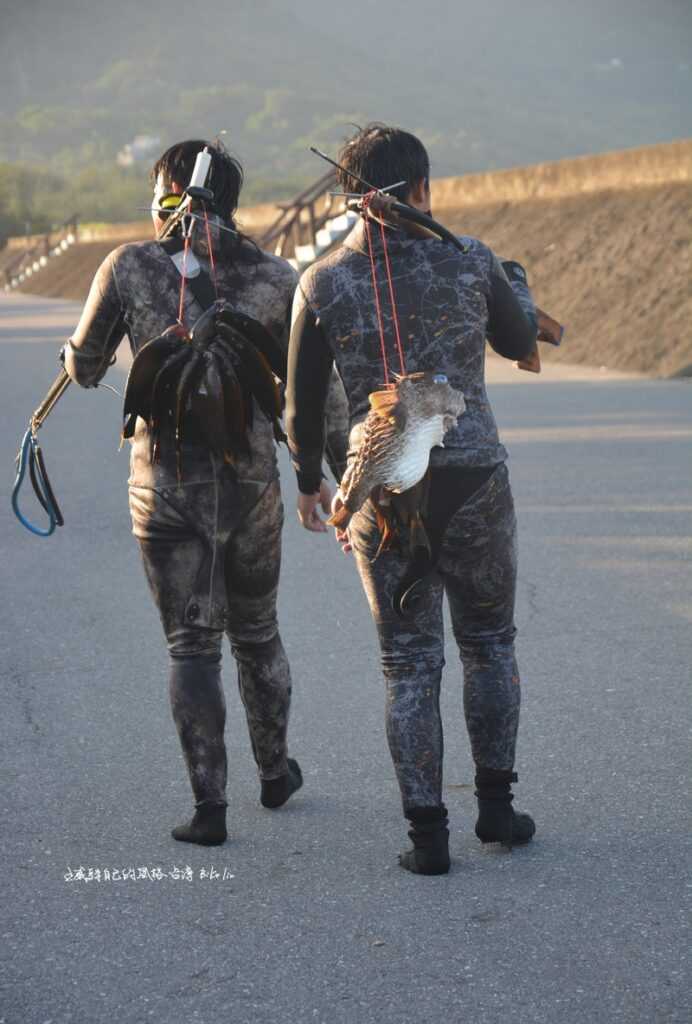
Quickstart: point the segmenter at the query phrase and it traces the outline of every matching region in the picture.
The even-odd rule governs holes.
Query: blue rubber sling
[[[36,434],[47,416],[70,383],[70,378],[64,369],[54,382],[42,404],[33,414],[17,455],[17,472],[11,498],[12,508],[19,522],[28,530],[36,536],[47,537],[53,533],[56,527],[65,524],[48,477],[42,452]],[[34,492],[40,504],[48,517],[48,526],[44,528],[33,523],[21,512],[19,505],[19,495],[26,475],[27,467]]]

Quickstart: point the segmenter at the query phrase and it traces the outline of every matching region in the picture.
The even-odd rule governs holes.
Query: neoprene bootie
[[[427,875],[439,875],[449,872],[450,862],[448,846],[449,834],[447,824],[448,813],[445,805],[437,807],[419,808],[410,808],[405,813],[412,826],[408,834],[413,844],[412,848],[399,855],[399,864],[405,869],[413,873]]]
[[[261,780],[261,791],[260,800],[263,807],[270,809],[276,809],[285,804],[292,794],[303,786],[303,776],[298,763],[295,759],[287,758],[288,772],[274,780]]]
[[[478,800],[479,815],[475,828],[476,836],[484,843],[500,843],[509,848],[527,843],[531,840],[536,830],[534,821],[528,814],[515,812],[511,805],[513,800],[511,784],[517,781],[517,774],[511,770],[503,771],[478,767],[475,776],[476,789],[475,794]]]
[[[226,820],[226,805],[202,805],[196,809],[194,816],[188,823],[175,827],[170,834],[175,840],[209,846],[222,844],[227,839]]]

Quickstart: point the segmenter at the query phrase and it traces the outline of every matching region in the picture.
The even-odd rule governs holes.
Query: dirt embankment
[[[540,346],[545,359],[669,376],[692,371],[692,142],[687,141],[456,179],[441,179],[433,183],[434,214],[457,232],[480,237],[502,257],[517,259],[526,266],[537,303],[567,326],[562,349]],[[95,269],[117,242],[113,238],[80,243],[28,281],[24,290],[48,296],[84,299]],[[271,206],[242,211],[245,229],[257,234],[272,218]],[[132,237],[148,237],[145,224]]]
[[[89,225],[81,228],[78,243],[59,256],[51,258],[47,266],[20,285],[19,291],[49,298],[63,298],[82,302],[86,299],[93,276],[103,260],[115,248],[125,243],[153,239],[153,230],[151,220],[144,220],[125,224],[109,224]],[[262,204],[257,206],[240,209],[238,216],[239,226],[249,235],[258,238],[277,216],[277,208],[271,204]],[[0,252],[0,280],[4,267],[4,261],[11,259],[23,246],[25,239],[11,239],[8,248]]]
[[[682,373],[692,374],[692,184],[676,183],[569,196],[559,199],[535,199],[435,211],[450,228],[484,239],[501,257],[517,259],[526,267],[536,303],[567,326],[561,349],[541,344],[541,356],[546,359],[670,376]]]

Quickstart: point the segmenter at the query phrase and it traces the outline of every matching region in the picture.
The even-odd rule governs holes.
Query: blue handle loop
[[[62,524],[62,518],[44,474],[41,463],[39,445],[31,426],[24,435],[18,455],[18,467],[11,500],[13,510],[17,518],[23,526],[36,536],[47,537],[53,533],[57,525]],[[29,464],[38,499],[48,515],[49,524],[46,529],[31,523],[21,512],[19,506],[19,494]]]

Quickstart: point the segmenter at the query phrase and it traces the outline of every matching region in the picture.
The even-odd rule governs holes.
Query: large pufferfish
[[[456,422],[465,409],[463,393],[451,386],[445,374],[433,372],[417,372],[397,377],[394,387],[370,393],[369,399],[371,408],[363,423],[361,439],[355,458],[349,463],[338,490],[334,512],[327,522],[342,531],[368,498],[372,496],[384,531],[382,549],[392,531],[383,511],[395,496],[412,496],[406,518],[427,547],[427,540],[420,519],[420,510],[414,489],[425,477],[432,447],[443,445],[443,436]],[[406,502],[398,501],[398,510],[406,507]]]

